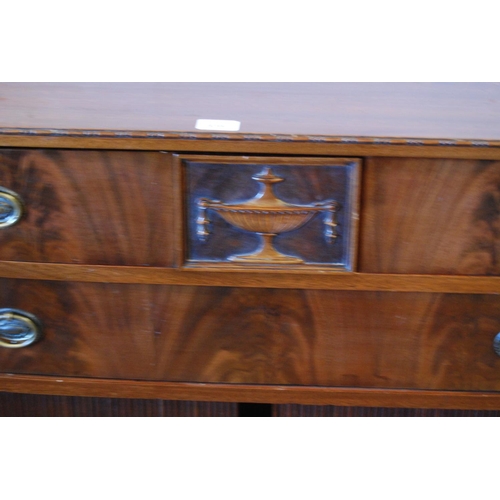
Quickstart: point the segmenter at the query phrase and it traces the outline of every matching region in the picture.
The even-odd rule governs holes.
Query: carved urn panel
[[[184,187],[184,261],[187,266],[195,267],[199,264],[237,268],[292,269],[320,268],[349,271],[354,270],[358,212],[358,193],[360,161],[356,159],[320,158],[205,157],[182,156],[178,158]]]

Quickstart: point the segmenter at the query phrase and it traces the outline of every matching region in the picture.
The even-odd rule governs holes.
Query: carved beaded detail
[[[439,139],[399,138],[359,137],[300,135],[234,133],[228,134],[221,134],[213,133],[208,135],[209,139],[219,140],[263,142],[309,142],[339,144],[369,145],[384,144],[394,146],[433,146],[448,147],[452,146],[459,147],[500,147],[500,141],[490,141],[466,139],[459,140]],[[201,140],[207,139],[207,134],[186,131],[181,132],[131,131],[55,129],[0,128],[0,136],[16,135],[21,136],[29,136],[80,137],[114,138],[131,139],[142,139]]]

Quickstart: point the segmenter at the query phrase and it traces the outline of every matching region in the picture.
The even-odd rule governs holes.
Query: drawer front
[[[24,310],[37,316],[44,326],[44,337],[35,344],[19,349],[0,348],[0,369],[2,373],[36,374],[145,380],[304,385],[350,387],[410,388],[453,390],[500,390],[500,358],[493,349],[493,341],[500,328],[500,298],[493,295],[473,295],[411,293],[314,291],[176,286],[41,282],[24,280],[1,280],[0,303],[3,307]]]
[[[500,275],[500,174],[500,161],[434,159],[382,158],[370,158],[364,164],[362,228],[359,269],[364,272],[391,273],[489,275]]]
[[[91,264],[165,266],[172,266],[174,244],[172,236],[172,174],[166,154],[142,152],[24,150],[0,150],[0,186],[17,194],[22,201],[24,214],[16,224],[0,227],[0,260]]]

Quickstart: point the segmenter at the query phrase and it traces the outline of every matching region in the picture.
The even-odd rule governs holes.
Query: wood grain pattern
[[[130,85],[0,84],[0,147],[45,149],[0,152],[0,179],[20,187],[32,210],[20,224],[0,233],[0,276],[19,279],[0,279],[0,306],[25,308],[43,318],[46,336],[39,344],[18,352],[0,351],[0,390],[50,394],[270,403],[429,408],[500,409],[499,359],[490,345],[499,328],[500,127],[497,119],[500,84],[347,85],[208,84],[201,93],[199,85]],[[365,177],[360,273],[318,274],[177,269],[182,263],[175,240],[180,234],[171,197],[180,195],[169,172],[169,155],[159,151],[243,155],[371,157]],[[241,119],[243,131],[233,134],[193,131],[196,117]],[[159,411],[155,403],[112,403],[122,413]],[[197,116],[221,109],[239,116]],[[73,407],[91,413],[100,411],[80,401]],[[287,409],[307,413],[333,410]],[[113,149],[121,151],[81,151],[77,149]],[[71,413],[68,401],[58,405]],[[37,407],[50,407],[47,398]]]
[[[0,393],[0,417],[233,417],[237,416],[237,404],[233,403],[202,402],[192,401],[175,401],[105,398],[77,397],[51,396],[7,393]]]
[[[351,292],[97,284],[42,282],[2,280],[0,302],[3,306],[24,309],[38,316],[45,326],[45,339],[26,349],[0,351],[0,366],[3,373],[196,382],[394,388],[475,391],[500,391],[500,358],[493,352],[492,339],[500,329],[500,299],[493,295],[475,295]]]
[[[1,83],[0,88],[0,126],[7,127],[172,131],[195,131],[195,120],[199,118],[240,120],[243,133],[313,134],[380,137],[426,137],[442,139],[500,139],[500,85],[496,83]]]
[[[500,275],[500,162],[415,159],[374,158],[367,161],[364,171],[363,206],[359,269],[366,272],[385,273]]]
[[[359,407],[325,406],[289,405],[273,405],[273,417],[500,417],[500,410],[494,410],[490,411],[472,410],[421,409],[407,408],[381,408]]]
[[[167,155],[154,153],[94,152],[20,150],[1,150],[0,155],[0,184],[18,193],[25,202],[26,215],[18,224],[0,231],[0,259],[5,260],[72,263],[83,264],[124,264],[142,266],[171,265],[173,260],[173,241],[169,234],[172,218],[171,200],[173,188]]]

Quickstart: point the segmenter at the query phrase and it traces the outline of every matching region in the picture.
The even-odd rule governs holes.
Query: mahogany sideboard
[[[0,386],[2,404],[16,406],[15,398],[105,398],[123,402],[122,414],[127,414],[126,401],[150,400],[148,414],[236,415],[237,403],[273,405],[273,415],[328,414],[324,405],[338,408],[330,414],[342,414],[341,407],[379,408],[494,412],[500,416],[500,84],[13,84],[2,83],[0,87]]]

